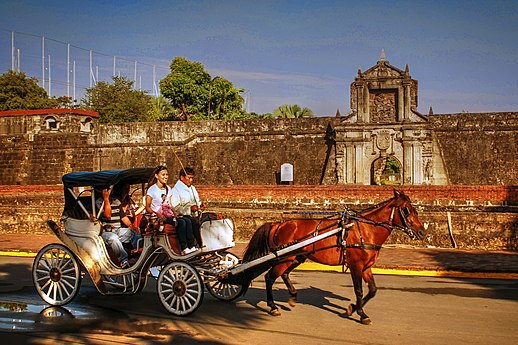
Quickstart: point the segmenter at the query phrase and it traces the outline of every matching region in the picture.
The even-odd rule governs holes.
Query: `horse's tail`
[[[269,244],[268,246],[269,239],[269,235],[272,223],[266,223],[259,227],[253,235],[249,243],[246,248],[243,258],[243,262],[248,262],[263,256],[267,255],[269,252]]]
[[[269,253],[268,239],[271,227],[271,223],[265,223],[255,232],[245,250],[243,257],[243,263],[248,262],[266,255]],[[266,262],[261,264],[251,267],[241,272],[223,279],[222,282],[235,285],[242,285],[243,287],[242,294],[244,295],[253,279],[270,268],[272,263]]]

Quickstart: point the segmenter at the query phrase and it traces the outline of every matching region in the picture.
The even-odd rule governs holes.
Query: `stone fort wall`
[[[25,131],[5,130],[7,118],[11,129],[25,126],[26,117],[0,117],[2,131],[0,135],[0,184],[8,185],[59,184],[62,175],[72,171],[87,171],[167,164],[174,177],[180,168],[176,155],[185,165],[193,166],[197,173],[197,183],[202,184],[223,184],[246,185],[278,184],[281,163],[289,163],[293,165],[294,184],[307,185],[319,184],[322,176],[324,185],[334,185],[338,183],[336,147],[327,148],[325,137],[328,126],[340,128],[341,117],[319,117],[303,119],[138,123],[127,123],[118,125],[94,124],[92,131],[68,130],[50,131],[29,129]],[[480,114],[448,114],[427,116],[432,134],[440,149],[440,156],[450,185],[518,185],[518,113],[485,113]]]

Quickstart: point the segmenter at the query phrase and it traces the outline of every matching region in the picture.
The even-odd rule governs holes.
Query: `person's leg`
[[[176,232],[177,232],[180,244],[181,250],[182,251],[187,248],[191,247],[188,247],[187,238],[186,227],[186,223],[185,219],[177,218],[177,223]]]
[[[192,223],[190,219],[188,218],[179,218],[186,222],[185,223],[186,227],[186,231],[187,247],[191,249],[195,247],[194,242],[195,239],[194,238],[193,234]]]
[[[192,225],[192,231],[195,239],[197,243],[200,248],[203,246],[201,235],[200,226],[200,221],[199,217],[194,217],[188,216],[187,219],[188,217],[191,221]]]
[[[112,233],[115,233],[119,238],[121,242],[126,243],[132,243],[134,233],[128,228],[121,228],[123,227],[112,230]]]
[[[125,261],[127,264],[128,255],[121,242],[117,234],[112,232],[103,232],[101,236],[107,244],[111,247],[117,256],[120,264],[123,265]]]

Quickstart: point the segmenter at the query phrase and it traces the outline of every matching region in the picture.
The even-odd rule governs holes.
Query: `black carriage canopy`
[[[64,196],[65,202],[63,214],[75,213],[71,216],[77,215],[77,201],[73,195],[69,192],[69,188],[78,187],[93,187],[95,190],[100,191],[120,183],[126,183],[131,185],[136,184],[147,183],[153,172],[154,168],[152,167],[148,167],[144,168],[135,168],[120,170],[106,170],[95,172],[74,172],[63,175],[62,180],[64,187]]]

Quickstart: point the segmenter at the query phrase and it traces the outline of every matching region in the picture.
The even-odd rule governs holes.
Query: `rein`
[[[318,215],[329,215],[328,219],[334,216],[340,216],[342,225],[346,219],[349,219],[368,224],[385,228],[390,232],[395,229],[400,230],[407,234],[412,239],[415,237],[414,232],[408,225],[404,213],[399,206],[393,206],[388,222],[379,222],[367,218],[355,211],[351,211],[347,209],[343,212],[308,211],[295,211],[290,213],[295,214]],[[346,248],[355,248],[369,250],[381,250],[382,245],[368,243],[364,243],[362,234],[358,225],[357,225],[360,238],[360,243],[346,244],[347,231],[344,227],[344,231],[342,234],[342,241],[341,245]],[[393,224],[396,208],[403,224],[403,226]],[[307,235],[303,238],[314,236],[319,233],[317,228],[313,233]],[[373,208],[379,208],[380,205]],[[296,240],[291,242],[296,242]]]

